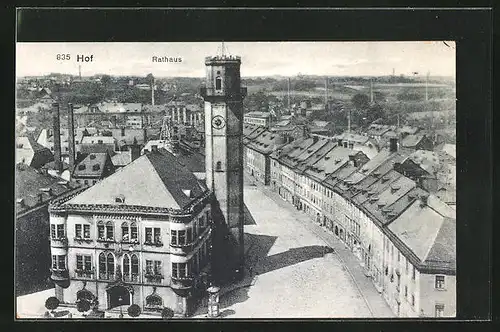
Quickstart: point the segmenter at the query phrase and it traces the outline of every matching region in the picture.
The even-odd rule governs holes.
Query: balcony
[[[124,274],[123,276],[123,280],[126,282],[139,282],[139,275],[137,273],[134,273],[130,274]]]
[[[192,277],[180,277],[172,276],[171,279],[171,287],[175,289],[187,289],[192,287],[193,285],[194,278]]]
[[[158,247],[162,247],[163,245],[163,243],[162,242],[158,240],[159,241],[146,241],[145,240],[144,245]]]
[[[200,230],[200,232],[198,236],[193,236],[192,240],[190,242],[186,242],[181,244],[177,243],[170,243],[170,247],[178,249],[182,249],[185,251],[189,251],[195,247],[199,242],[209,234],[211,233],[211,229],[210,227],[206,227],[202,230]]]
[[[135,239],[123,239],[119,242],[122,244],[126,244],[131,245],[139,244],[139,241],[136,237]]]
[[[51,244],[51,246],[56,247],[62,247],[66,248],[68,244],[68,240],[67,237],[60,237],[56,238],[50,238]]]
[[[96,241],[99,243],[103,244],[105,248],[108,248],[115,243],[115,239],[111,238],[98,238]]]
[[[115,275],[114,273],[110,273],[102,272],[100,273],[99,274],[99,279],[102,280],[113,280],[115,279]]]
[[[51,269],[51,279],[55,281],[61,281],[68,280],[69,278],[69,273],[67,269]]]
[[[89,244],[93,242],[93,240],[89,237],[90,238],[75,237],[74,240],[75,243],[85,243]]]
[[[144,275],[145,278],[147,282],[159,284],[161,283],[163,278],[164,278],[162,274],[155,272],[150,271],[146,271]]]
[[[92,269],[90,270],[78,269],[76,270],[75,271],[75,275],[77,278],[92,279],[94,274],[94,270]]]

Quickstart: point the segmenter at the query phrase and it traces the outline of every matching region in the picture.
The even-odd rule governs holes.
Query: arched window
[[[113,240],[114,238],[114,226],[112,221],[108,221],[106,224],[106,239],[109,240]]]
[[[106,270],[108,277],[108,278],[112,278],[114,274],[115,265],[114,264],[114,257],[112,253],[108,253],[107,255],[106,266]]]
[[[104,253],[101,253],[99,256],[99,273],[100,279],[105,279],[106,271],[106,258]]]
[[[127,222],[123,222],[121,226],[122,232],[122,241],[127,242],[130,240],[129,227],[128,223]]]
[[[100,240],[104,240],[105,238],[105,229],[103,221],[99,221],[97,224],[98,234],[98,239]]]
[[[222,80],[220,76],[217,76],[215,81],[216,89],[217,90],[221,90],[222,86]]]
[[[139,261],[137,255],[133,254],[132,253],[131,260],[131,271],[132,275],[136,275],[137,276],[139,272]]]
[[[137,242],[138,240],[138,231],[137,224],[134,222],[133,222],[130,227],[130,240],[133,242]]]
[[[216,166],[216,171],[222,171],[222,166],[220,161],[217,161]]]
[[[128,255],[126,253],[123,257],[123,275],[126,281],[126,277],[130,275],[130,259]]]

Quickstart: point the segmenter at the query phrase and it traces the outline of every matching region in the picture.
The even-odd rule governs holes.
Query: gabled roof
[[[144,155],[65,203],[66,204],[87,204],[94,205],[98,204],[117,205],[124,205],[116,201],[116,197],[124,197],[126,205],[130,205],[146,207],[152,207],[182,209],[194,199],[204,193],[205,189],[193,174],[171,154],[166,152],[153,152]],[[185,194],[189,191],[190,197]]]
[[[16,162],[23,162],[35,168],[38,168],[49,162],[54,160],[54,156],[49,149],[36,142],[32,135],[28,134],[26,136],[18,137],[16,139]]]
[[[246,147],[254,150],[262,154],[266,154],[267,155],[271,153],[276,148],[282,145],[282,138],[278,135],[267,130],[264,130],[257,136],[252,140],[247,141]]]
[[[402,139],[401,144],[404,147],[409,147],[407,148],[416,147],[424,138],[425,140],[425,135],[417,135],[409,134],[411,135],[407,135],[406,137]]]
[[[73,177],[83,177],[102,178],[106,170],[106,166],[111,163],[111,159],[108,153],[104,152],[105,153],[92,153],[88,155],[81,161],[75,166],[73,173]]]
[[[397,218],[393,222],[389,224],[388,228],[412,253],[416,255],[421,262],[431,268],[447,269],[453,271],[456,269],[456,222],[454,210],[432,195],[427,197],[427,204],[423,204],[421,199],[415,201]]]
[[[340,146],[336,146],[336,143],[330,142],[326,146],[330,147],[334,146],[334,148],[331,148],[327,153],[322,155],[321,158],[317,159],[315,163],[310,164],[308,168],[305,170],[305,174],[318,180],[319,181],[325,180],[328,175],[332,174],[340,168],[341,168],[343,164],[349,161],[349,155],[355,155],[356,151],[346,148]]]

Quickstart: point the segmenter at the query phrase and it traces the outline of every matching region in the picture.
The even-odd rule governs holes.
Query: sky
[[[242,57],[241,73],[243,77],[279,75],[283,76],[308,75],[348,76],[377,76],[394,74],[411,76],[416,71],[419,75],[444,76],[455,77],[455,41],[423,41],[419,42],[225,42],[225,53]],[[16,43],[16,76],[37,76],[51,73],[78,74],[80,64],[82,76],[91,76],[95,74],[103,74],[125,76],[145,76],[150,72],[156,77],[205,77],[204,57],[221,53],[221,43],[208,42],[170,43],[145,42],[135,43],[121,43],[104,42],[100,43]],[[171,63],[152,61],[153,56],[162,57],[181,58],[183,62]],[[77,55],[93,56],[93,62],[77,62]],[[56,60],[57,54],[70,54],[70,60]]]

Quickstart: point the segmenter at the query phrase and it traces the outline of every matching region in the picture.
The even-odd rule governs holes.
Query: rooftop
[[[181,209],[188,205],[191,201],[205,192],[205,188],[185,166],[178,162],[177,158],[168,152],[153,152],[144,155],[63,204],[112,205],[124,205],[148,207]],[[120,202],[116,197],[123,197],[125,203]],[[189,197],[185,193],[189,191]]]

